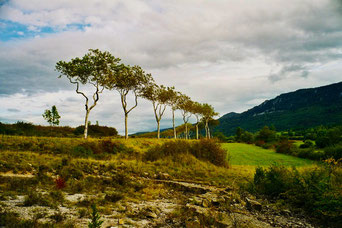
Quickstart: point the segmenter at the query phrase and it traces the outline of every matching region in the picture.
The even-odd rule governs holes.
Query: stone
[[[261,211],[262,209],[262,205],[257,201],[250,199],[246,197],[246,206],[248,210],[254,210]]]
[[[149,211],[146,213],[146,217],[149,218],[153,218],[153,219],[158,217],[156,213]]]

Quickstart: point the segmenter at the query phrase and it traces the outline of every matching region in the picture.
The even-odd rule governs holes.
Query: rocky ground
[[[159,179],[141,178],[139,181],[165,189],[165,194],[156,199],[144,200],[133,199],[128,198],[115,204],[115,207],[107,209],[106,213],[101,213],[102,220],[104,221],[102,227],[261,227],[315,227],[306,221],[304,216],[295,215],[290,210],[281,210],[273,208],[268,202],[256,199],[249,195],[238,194],[236,190],[230,187],[223,188],[219,188],[202,183],[196,182],[176,180],[172,180],[166,175]],[[99,193],[95,195],[77,194],[65,194],[65,202],[61,205],[55,208],[40,206],[24,206],[24,195],[13,196],[1,200],[0,211],[14,212],[23,219],[34,219],[40,223],[52,222],[61,220],[68,221],[78,227],[86,227],[90,219],[88,215],[77,208],[78,204],[92,198],[104,198],[103,194]],[[31,175],[17,177],[20,178],[33,178]]]

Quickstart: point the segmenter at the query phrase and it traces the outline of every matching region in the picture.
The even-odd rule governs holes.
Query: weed
[[[91,216],[91,222],[88,223],[88,227],[91,228],[97,228],[101,227],[101,226],[103,222],[104,221],[99,219],[101,219],[101,217],[98,212],[95,204],[92,204],[91,207],[92,211]]]

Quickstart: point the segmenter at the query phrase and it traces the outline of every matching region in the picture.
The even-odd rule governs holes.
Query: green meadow
[[[312,165],[316,163],[312,160],[304,159],[288,155],[277,153],[273,150],[269,149],[264,149],[260,147],[255,146],[255,145],[239,143],[225,143],[221,146],[228,151],[230,158],[230,164],[233,165],[261,166],[269,166],[273,164],[277,164],[287,166],[295,166],[295,167]]]

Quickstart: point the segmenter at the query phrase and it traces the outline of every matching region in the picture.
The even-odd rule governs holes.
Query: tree
[[[154,113],[157,124],[157,137],[159,140],[160,136],[160,122],[163,115],[168,104],[170,97],[171,96],[173,91],[172,88],[167,87],[163,86],[164,85],[159,86],[154,83],[150,83],[150,85],[146,87],[143,93],[144,97],[152,102],[153,106]]]
[[[169,90],[169,95],[168,104],[171,108],[172,112],[173,130],[173,134],[175,139],[177,138],[177,133],[175,123],[175,112],[178,108],[178,103],[180,99],[180,93],[176,91],[174,87],[170,87]]]
[[[185,127],[185,139],[188,139],[188,129],[187,124],[192,114],[192,109],[193,101],[187,96],[183,94],[182,93],[179,97],[177,108],[181,110],[182,115]]]
[[[109,74],[105,84],[107,89],[113,90],[117,90],[120,95],[122,107],[124,112],[125,120],[125,139],[128,139],[128,115],[133,109],[137,107],[138,103],[138,97],[141,96],[146,86],[150,84],[153,80],[151,74],[145,74],[141,67],[137,66],[127,66],[122,64],[118,66],[120,67],[116,67],[112,70],[116,73]],[[129,92],[130,92],[134,95],[135,101],[134,105],[129,108],[128,106],[127,99]]]
[[[68,62],[62,61],[57,62],[56,66],[56,70],[61,73],[60,78],[63,74],[68,78],[71,83],[76,85],[76,93],[82,95],[85,99],[85,122],[84,137],[86,140],[88,133],[88,120],[90,111],[95,107],[99,99],[99,94],[103,93],[105,81],[108,76],[113,74],[113,69],[115,69],[120,61],[120,59],[114,57],[108,52],[102,52],[97,49],[90,49],[88,53],[81,58],[77,57]],[[85,85],[92,85],[95,89],[92,96],[93,102],[90,106],[89,104],[89,98],[85,93],[80,91],[80,84]]]
[[[59,119],[61,118],[59,114],[55,105],[53,105],[51,109],[51,110],[46,109],[43,115],[43,117],[50,125],[51,126],[58,126],[59,124]]]
[[[265,142],[266,143],[272,142],[276,141],[276,131],[272,130],[267,126],[264,126],[258,133],[256,136],[256,140]]]
[[[209,140],[211,136],[210,135],[209,121],[213,119],[213,117],[218,115],[218,113],[214,111],[214,108],[210,105],[206,103],[204,104],[203,105],[203,119],[205,123],[206,136]]]

